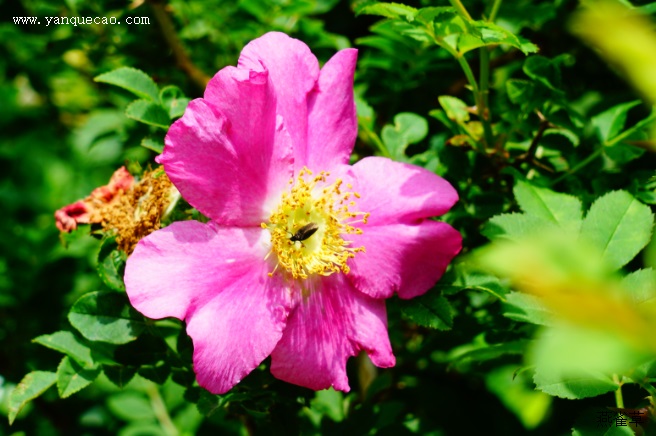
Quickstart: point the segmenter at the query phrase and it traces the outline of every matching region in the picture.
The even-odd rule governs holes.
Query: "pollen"
[[[271,215],[268,222],[261,224],[262,228],[268,229],[271,235],[271,249],[266,258],[274,256],[275,266],[269,277],[279,272],[295,279],[306,279],[315,275],[327,276],[340,272],[345,274],[349,272],[348,260],[355,257],[356,253],[365,251],[364,246],[354,247],[348,238],[348,234],[362,234],[362,229],[353,225],[357,223],[366,224],[369,214],[352,210],[356,205],[352,198],[361,198],[349,184],[344,190],[343,180],[338,179],[331,183],[327,181],[331,173],[321,172],[316,175],[306,167],[299,172],[298,178],[289,180],[290,190],[284,192],[278,206]]]

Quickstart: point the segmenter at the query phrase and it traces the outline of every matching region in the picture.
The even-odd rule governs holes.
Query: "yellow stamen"
[[[350,247],[352,241],[345,240],[343,234],[362,234],[362,230],[351,225],[357,223],[366,223],[369,213],[353,212],[348,209],[356,205],[350,198],[361,198],[358,193],[351,191],[342,192],[342,180],[338,179],[328,186],[327,182],[328,172],[321,172],[315,176],[305,167],[299,174],[296,180],[290,179],[291,191],[283,193],[280,203],[271,215],[268,223],[262,223],[261,227],[270,230],[272,248],[266,257],[275,254],[278,261],[269,276],[273,276],[279,267],[294,279],[305,279],[314,275],[328,276],[334,273],[341,272],[345,274],[349,273],[348,259],[355,257],[356,253],[365,251],[364,247]],[[349,190],[353,189],[351,185],[347,184]]]

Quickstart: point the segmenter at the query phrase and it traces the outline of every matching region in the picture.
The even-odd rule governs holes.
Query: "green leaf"
[[[100,368],[85,368],[81,366],[67,356],[65,356],[60,363],[57,370],[57,386],[60,398],[66,398],[86,387],[96,379],[100,373]]]
[[[120,87],[129,91],[141,98],[147,99],[151,101],[158,101],[158,88],[155,82],[147,74],[140,70],[129,67],[122,67],[115,70],[97,76],[93,79],[97,82],[108,83]]]
[[[517,48],[526,55],[538,51],[538,47],[534,44],[518,36],[498,25],[487,21],[474,21],[470,23],[476,31],[467,34],[463,34],[458,44],[458,49],[461,54],[477,48],[489,45],[508,45]]]
[[[165,86],[160,92],[159,99],[164,109],[168,111],[168,114],[171,119],[177,118],[183,115],[188,104],[191,100],[185,97],[182,91],[176,86]]]
[[[539,298],[532,295],[519,292],[511,292],[506,295],[506,300],[503,304],[504,311],[503,315],[506,317],[516,321],[548,326],[553,324],[554,314]]]
[[[619,269],[635,257],[646,244],[650,241],[654,219],[651,209],[638,201],[626,191],[613,191],[601,197],[594,202],[583,222],[581,229],[581,237],[589,242],[603,253],[602,257],[611,268]]]
[[[331,388],[329,389],[316,392],[315,397],[311,402],[311,408],[322,415],[326,415],[335,422],[340,422],[345,419],[344,396],[342,393]]]
[[[37,343],[54,350],[61,352],[74,359],[75,361],[84,366],[93,366],[93,361],[90,348],[86,345],[74,334],[68,331],[59,331],[49,335],[43,335],[33,339],[33,342]]]
[[[596,372],[591,372],[569,376],[564,376],[551,371],[542,371],[536,369],[534,380],[536,388],[548,394],[562,398],[573,399],[579,399],[597,396],[615,390],[619,387],[610,377],[604,374]]]
[[[515,414],[517,417],[527,429],[532,429],[536,427],[548,417],[553,398],[542,392],[536,391],[533,387],[529,377],[526,376],[526,373],[516,374],[517,365],[507,365],[490,370],[485,377],[486,385],[489,391],[493,393],[498,397],[508,410]]]
[[[153,137],[144,137],[141,142],[141,146],[160,154],[163,152],[164,147],[164,143],[160,140]]]
[[[140,421],[155,420],[156,418],[149,400],[142,394],[132,391],[122,392],[113,395],[108,399],[107,404],[110,411],[119,418],[129,422],[134,421]]]
[[[454,121],[458,124],[463,124],[471,118],[467,109],[467,104],[461,100],[455,97],[449,96],[439,96],[438,100],[440,104],[444,110],[446,114],[449,119]]]
[[[68,318],[71,324],[86,338],[93,341],[100,341],[115,344],[122,344],[135,340],[145,327],[144,318],[129,305],[126,295],[118,292],[93,292],[85,295],[76,301],[69,313]]]
[[[606,143],[619,134],[623,130],[626,120],[628,111],[642,102],[638,100],[621,104],[614,106],[607,110],[593,117],[591,121],[597,132],[599,139],[604,143]]]
[[[403,160],[405,151],[408,145],[416,143],[424,139],[428,133],[428,124],[425,118],[413,113],[398,113],[394,118],[394,126],[389,125],[385,125],[382,130],[381,135],[383,141],[388,149],[391,153],[393,158],[397,160]]]
[[[17,415],[26,403],[38,397],[56,382],[56,374],[52,372],[42,371],[34,371],[27,374],[20,382],[11,393],[9,397],[9,410],[8,417],[10,426],[13,423]]]
[[[656,298],[656,272],[651,268],[646,268],[631,273],[624,277],[621,283],[624,288],[629,294],[632,300],[636,304],[641,304]]]
[[[116,236],[110,236],[103,239],[99,252],[97,262],[97,271],[103,282],[111,289],[118,291],[124,291],[123,273],[127,256],[124,252],[118,250],[116,243]]]
[[[368,3],[360,6],[356,6],[355,11],[357,15],[365,14],[370,15],[377,15],[392,19],[404,19],[409,21],[413,20],[418,11],[417,9],[400,3]]]
[[[527,340],[518,340],[487,346],[488,347],[479,348],[466,352],[457,356],[452,363],[460,372],[464,372],[473,363],[480,363],[499,358],[500,357],[508,355],[521,355],[525,352],[528,342]]]
[[[483,235],[492,240],[501,238],[519,241],[528,236],[547,230],[556,228],[553,222],[534,215],[515,213],[497,215],[491,218],[484,226],[481,232]]]
[[[424,24],[429,24],[439,17],[441,21],[444,18],[443,15],[447,14],[454,15],[457,13],[454,7],[448,6],[444,6],[440,7],[426,7],[422,8],[416,13],[414,18],[415,20]]]
[[[135,100],[126,107],[126,116],[130,118],[145,124],[151,125],[165,129],[168,129],[170,122],[169,116],[166,110],[158,104],[147,100]]]
[[[429,293],[422,296],[408,300],[399,300],[399,305],[404,316],[416,323],[422,326],[440,330],[450,330],[453,326],[453,310],[447,299],[435,293]]]
[[[575,234],[579,231],[582,221],[582,204],[580,200],[570,195],[557,193],[548,189],[537,187],[529,183],[519,180],[516,184],[513,190],[517,201],[521,209],[528,214],[537,216],[556,223],[565,230],[570,231]]]
[[[551,59],[537,55],[528,57],[525,61],[523,66],[523,70],[526,75],[550,89],[558,93],[562,93],[561,87],[562,87],[561,73],[560,69],[562,65],[569,66],[574,63],[574,59],[571,55],[565,54]]]
[[[121,365],[103,365],[102,369],[105,375],[108,379],[118,387],[121,388],[125,387],[133,378],[137,371],[136,367],[125,366]]]

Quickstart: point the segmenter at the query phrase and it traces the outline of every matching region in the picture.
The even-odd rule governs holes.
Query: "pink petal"
[[[442,215],[450,209],[458,199],[458,195],[454,188],[445,180],[431,172],[417,166],[396,162],[386,158],[376,157],[366,157],[351,167],[350,175],[353,179],[354,190],[360,194],[361,198],[357,200],[357,210],[371,213],[368,223],[363,229],[380,225],[398,223],[411,223],[424,218]]]
[[[363,235],[348,235],[352,238],[354,247],[365,246],[366,252],[357,253],[350,263],[351,270],[347,276],[358,290],[374,298],[390,298],[395,291],[402,298],[411,298],[423,294],[439,280],[450,262],[461,249],[462,239],[459,233],[446,223],[428,220],[415,225],[400,224],[376,226],[363,225]]]
[[[308,118],[307,95],[314,88],[319,75],[319,66],[316,58],[304,43],[279,32],[270,32],[252,41],[243,48],[238,63],[239,68],[244,68],[256,71],[268,71],[269,79],[277,97],[277,113],[282,115],[286,127],[291,137],[294,150],[294,158],[296,167],[302,166],[306,161],[306,149],[308,130]]]
[[[307,166],[312,169],[322,170],[331,168],[337,164],[347,164],[357,136],[357,119],[353,93],[354,74],[357,58],[357,49],[346,49],[338,52],[325,64],[321,70],[317,87],[310,93],[308,101],[309,114],[308,125],[308,135]]]
[[[224,225],[233,225],[239,227],[258,226],[271,214],[263,205],[272,192],[279,192],[292,177],[292,151],[288,136],[280,122],[274,124],[266,98],[261,94],[266,92],[266,82],[261,83],[261,75],[254,75],[250,81],[239,82],[235,80],[234,86],[242,93],[242,106],[223,113],[211,101],[204,99],[192,100],[182,117],[172,125],[166,137],[166,146],[158,162],[163,164],[168,176],[188,202],[206,215]],[[219,72],[219,80],[227,79]],[[262,120],[262,125],[256,125],[256,120]],[[250,118],[247,122],[242,117]]]
[[[133,306],[147,317],[157,319],[167,317],[184,319],[199,306],[203,305],[244,275],[265,277],[269,267],[263,261],[268,249],[267,235],[263,229],[245,229],[221,227],[211,222],[206,224],[195,221],[179,221],[155,232],[140,241],[127,262],[125,273],[126,291]]]
[[[155,232],[140,241],[127,263],[125,277],[126,289],[132,305],[143,314],[151,318],[174,317],[187,320],[187,333],[191,336],[194,346],[194,368],[199,384],[213,393],[225,393],[255,368],[269,355],[280,339],[293,301],[287,289],[278,277],[270,278],[267,274],[271,268],[264,260],[268,247],[268,238],[265,230],[220,227],[213,223],[205,224],[194,221],[181,221]]]
[[[291,314],[282,338],[272,353],[271,372],[276,378],[316,390],[325,389],[331,386],[338,390],[350,391],[346,371],[346,362],[348,357],[357,355],[360,350],[365,350],[378,367],[392,367],[395,363],[387,331],[385,301],[373,299],[358,292],[340,275],[334,275],[315,283],[315,288],[307,291],[309,293]]]
[[[221,394],[226,392],[239,382],[268,356],[282,337],[291,304],[291,299],[278,279],[251,271],[234,277],[232,283],[226,283],[224,289],[208,303],[195,309],[187,318],[187,332],[192,339],[194,347],[193,364],[199,385],[216,394]]]

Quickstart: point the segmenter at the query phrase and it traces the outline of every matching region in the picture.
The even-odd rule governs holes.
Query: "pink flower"
[[[199,384],[213,393],[225,393],[270,355],[272,374],[279,379],[317,390],[331,387],[348,392],[346,360],[363,349],[378,367],[392,367],[395,362],[387,332],[385,300],[396,292],[403,299],[424,294],[437,281],[461,247],[461,236],[450,225],[428,219],[446,212],[457,200],[457,193],[445,180],[421,168],[378,157],[368,157],[351,166],[347,165],[358,132],[353,93],[353,76],[358,51],[350,49],[341,50],[321,68],[306,44],[280,33],[269,33],[249,43],[242,52],[237,67],[224,67],[209,83],[203,98],[191,101],[183,117],[172,125],[166,138],[166,147],[159,159],[173,183],[188,202],[212,220],[208,224],[193,221],[175,222],[140,241],[127,263],[125,277],[127,292],[134,307],[150,318],[176,317],[185,321],[194,346],[194,367]]]

